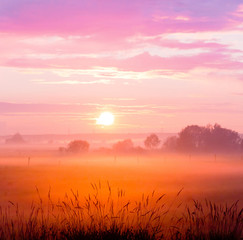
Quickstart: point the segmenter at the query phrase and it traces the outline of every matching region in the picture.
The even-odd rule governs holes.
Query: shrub
[[[75,141],[71,141],[68,145],[67,148],[67,152],[76,153],[81,153],[79,152],[85,153],[83,152],[88,152],[89,148],[89,143],[87,141],[79,140],[73,140]]]

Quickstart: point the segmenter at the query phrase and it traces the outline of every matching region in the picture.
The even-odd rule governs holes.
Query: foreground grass
[[[243,209],[239,210],[237,202],[231,205],[218,205],[206,200],[203,203],[196,201],[189,207],[180,202],[179,196],[181,192],[180,190],[174,200],[167,202],[164,194],[159,196],[154,192],[146,196],[143,195],[139,201],[130,201],[126,199],[124,191],[120,190],[113,192],[109,184],[104,188],[99,184],[92,184],[93,191],[90,195],[81,198],[78,192],[72,192],[71,196],[66,196],[64,200],[53,203],[50,191],[48,197],[48,201],[45,203],[39,194],[39,202],[33,203],[28,214],[20,211],[18,205],[9,201],[10,206],[4,209],[0,209],[0,239],[5,240],[10,240],[46,239],[50,240],[59,239],[63,240],[70,239],[111,239],[124,240],[128,239],[135,240],[165,239],[184,240],[217,240],[242,239],[243,227]]]

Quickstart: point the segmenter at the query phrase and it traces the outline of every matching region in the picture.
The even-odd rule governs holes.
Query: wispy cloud
[[[11,121],[11,114],[22,120],[23,126],[31,114],[39,114],[45,117],[51,116],[60,123],[59,130],[70,125],[61,114],[66,112],[73,121],[77,121],[75,128],[80,131],[81,125],[91,129],[92,120],[99,111],[112,110],[118,118],[117,126],[137,126],[141,116],[146,130],[161,122],[170,129],[177,129],[189,120],[201,123],[206,119],[221,120],[239,125],[242,114],[240,100],[242,95],[232,94],[243,88],[243,9],[242,0],[206,0],[202,1],[188,0],[163,1],[151,0],[116,1],[112,0],[102,1],[95,0],[83,1],[15,0],[1,1],[0,16],[0,80],[1,102],[30,102],[31,104],[0,105],[0,112],[4,117],[3,122]],[[68,102],[67,105],[37,105],[33,102],[48,103]],[[78,115],[86,111],[90,116]],[[229,120],[231,113],[238,116]],[[219,103],[230,103],[221,107]],[[82,105],[75,106],[76,101]],[[56,112],[61,115],[54,116]]]

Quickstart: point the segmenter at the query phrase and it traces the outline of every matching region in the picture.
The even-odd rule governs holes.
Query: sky
[[[85,133],[114,132],[118,133],[177,132],[186,126],[193,124],[204,125],[218,123],[223,126],[243,133],[243,0],[206,0],[202,1],[188,0],[125,0],[121,1],[107,0],[0,0],[0,135],[11,134],[18,132],[25,134],[65,133]],[[111,111],[115,116],[115,125],[103,128],[95,124],[99,114],[104,111]]]

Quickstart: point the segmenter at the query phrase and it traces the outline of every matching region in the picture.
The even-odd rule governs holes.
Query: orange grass
[[[202,202],[194,201],[193,206],[187,206],[185,202],[181,202],[180,195],[182,190],[178,192],[174,199],[170,202],[166,201],[166,195],[157,195],[154,191],[150,194],[146,195],[142,195],[140,201],[128,201],[125,196],[125,191],[119,189],[113,190],[108,181],[105,185],[100,182],[96,184],[91,184],[92,192],[86,196],[81,196],[78,191],[71,191],[71,195],[67,195],[64,199],[53,202],[50,191],[49,190],[47,203],[44,201],[37,190],[39,200],[31,205],[29,213],[21,211],[16,203],[10,202],[8,208],[1,208],[0,215],[0,239],[110,239],[218,239],[240,239],[242,235],[243,223],[243,216],[242,209],[238,211],[237,202],[230,206],[226,205],[217,205],[209,201]]]

